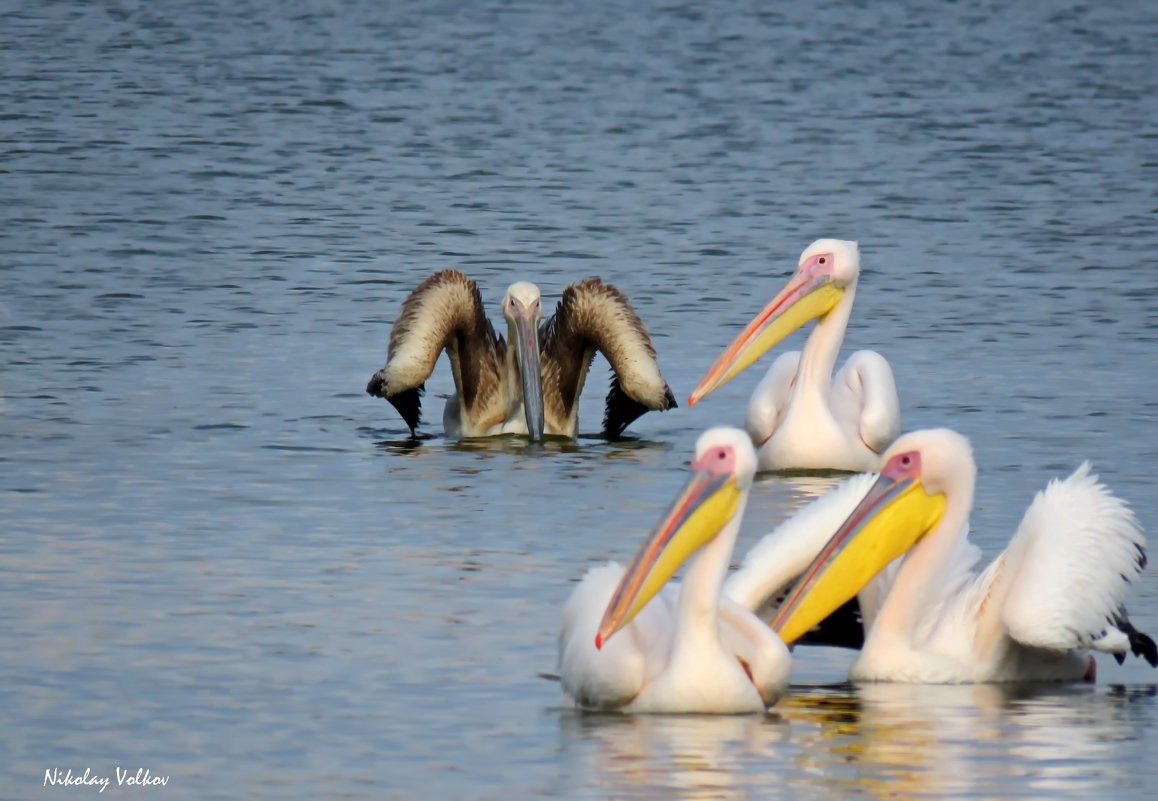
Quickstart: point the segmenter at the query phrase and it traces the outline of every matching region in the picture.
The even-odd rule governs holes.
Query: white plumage
[[[901,501],[896,493],[912,485],[927,498],[944,497],[944,513],[904,554],[864,587],[848,587],[846,598],[859,591],[866,632],[865,643],[849,674],[852,679],[949,683],[1090,679],[1095,674],[1089,650],[1107,651],[1120,660],[1130,651],[1158,664],[1155,642],[1132,627],[1122,605],[1130,585],[1145,565],[1145,537],[1132,512],[1083,464],[1069,478],[1053,481],[1036,496],[1005,551],[979,574],[975,572],[980,551],[967,540],[969,514],[973,501],[976,470],[967,439],[943,429],[908,433],[886,451],[881,475],[845,524],[839,526],[831,541],[844,547],[857,537],[902,537],[903,531],[870,531],[867,522]],[[747,590],[735,596],[749,606],[759,593]],[[848,501],[829,501],[832,516]],[[853,492],[851,481],[839,490]],[[810,587],[824,580],[819,572]]]
[[[1090,464],[1085,462],[1067,480],[1053,480],[1036,496],[995,570],[989,596],[1004,596],[1001,618],[1011,637],[1026,646],[1057,650],[1080,648],[1104,640],[1113,627],[1113,619],[1126,598],[1130,581],[1139,574],[1145,538],[1132,511],[1090,472]],[[1126,639],[1119,631],[1121,648],[1125,652]]]
[[[639,695],[641,688],[655,679],[666,663],[673,639],[676,601],[674,588],[667,588],[654,598],[618,636],[609,639],[602,649],[596,649],[594,644],[601,617],[624,573],[623,566],[614,562],[589,570],[568,600],[563,612],[558,643],[560,678],[564,690],[581,708],[623,708]]]
[[[859,251],[856,242],[824,239],[815,241],[802,254],[792,279],[738,336],[710,368],[688,399],[692,405],[739,373],[789,333],[813,319],[818,320],[802,351],[784,353],[775,360],[749,400],[745,427],[758,450],[760,469],[835,469],[865,471],[876,469],[881,452],[900,434],[900,407],[892,369],[882,355],[870,350],[853,352],[838,373],[833,373],[853,306],[859,274]]]
[[[697,442],[692,481],[638,552],[628,571],[613,563],[590,570],[570,596],[563,613],[558,644],[560,678],[565,692],[581,707],[636,712],[758,713],[776,701],[787,687],[791,663],[787,648],[757,616],[720,594],[755,471],[755,452],[742,431],[718,427],[705,432]],[[697,528],[705,538],[688,559],[682,586],[662,588],[634,617],[623,612],[638,594],[628,589],[650,579],[654,564],[682,538],[694,537]],[[718,516],[708,508],[718,495],[737,491],[738,501]],[[628,622],[607,625],[612,618]]]

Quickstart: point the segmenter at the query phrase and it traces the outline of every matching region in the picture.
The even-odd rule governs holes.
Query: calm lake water
[[[906,428],[949,425],[972,437],[981,473],[973,537],[990,556],[1005,543],[1035,491],[1086,458],[1158,533],[1158,400],[1158,7],[1151,3],[1024,2],[767,4],[351,2],[40,2],[4,2],[0,34],[0,536],[0,798],[85,797],[94,787],[43,787],[46,769],[115,777],[116,767],[170,777],[165,787],[132,792],[164,799],[335,798],[1139,798],[1158,786],[1158,671],[1102,658],[1096,687],[853,687],[842,683],[849,655],[828,649],[798,652],[793,693],[765,718],[591,716],[569,709],[552,681],[558,613],[587,566],[629,556],[681,483],[696,434],[716,422],[739,423],[758,372],[748,373],[698,407],[641,417],[625,442],[459,444],[441,437],[441,394],[453,387],[445,361],[428,384],[426,439],[414,445],[392,406],[363,394],[403,297],[431,271],[454,266],[478,279],[491,312],[512,280],[534,279],[552,302],[569,282],[598,274],[625,290],[653,333],[665,375],[682,403],[709,361],[789,275],[802,248],[820,235],[860,240],[865,271],[846,345],[879,349],[895,366]],[[765,476],[755,490],[740,550],[835,479]],[[1138,628],[1158,633],[1158,573],[1151,567],[1129,601]],[[606,366],[597,360],[582,406],[580,430],[598,431]]]

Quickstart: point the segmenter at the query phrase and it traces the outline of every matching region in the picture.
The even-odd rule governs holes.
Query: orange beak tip
[[[602,633],[597,633],[594,640],[595,646],[597,650],[601,650],[604,641]]]

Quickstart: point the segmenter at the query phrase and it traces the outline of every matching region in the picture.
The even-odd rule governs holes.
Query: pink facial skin
[[[835,259],[833,253],[825,253],[823,254],[817,254],[810,257],[798,267],[797,273],[806,276],[831,275],[835,263]]]
[[[697,458],[692,461],[692,469],[699,471],[706,471],[716,475],[731,474],[735,472],[736,466],[736,458],[733,449],[729,446],[716,446],[709,449]]]
[[[906,478],[919,478],[921,471],[921,456],[919,451],[910,451],[893,456],[881,471],[881,475],[897,481]]]

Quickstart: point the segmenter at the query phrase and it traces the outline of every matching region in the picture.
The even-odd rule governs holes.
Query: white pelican
[[[1065,480],[1051,482],[1033,501],[1006,550],[979,575],[973,571],[979,552],[965,541],[977,474],[968,441],[956,432],[940,429],[915,432],[901,437],[887,450],[880,476],[812,562],[775,617],[771,625],[789,644],[868,584],[884,566],[903,555],[879,580],[876,608],[863,609],[866,630],[864,646],[849,672],[851,679],[937,683],[1092,680],[1097,669],[1090,650],[1111,653],[1121,662],[1129,651],[1158,666],[1158,649],[1151,638],[1133,628],[1122,605],[1128,586],[1145,565],[1144,535],[1129,507],[1096,479],[1086,462]]]
[[[689,483],[635,555],[626,572],[614,563],[590,570],[565,604],[559,641],[559,672],[564,690],[582,707],[640,712],[762,713],[784,693],[789,678],[790,660],[787,648],[758,617],[720,595],[756,467],[755,453],[745,433],[735,428],[712,428],[698,438]],[[686,559],[689,563],[680,590],[656,595]]]
[[[414,434],[421,417],[421,393],[441,351],[445,349],[451,362],[456,393],[445,405],[444,428],[449,436],[474,437],[509,433],[526,434],[539,441],[544,433],[574,438],[577,434],[579,398],[596,349],[610,361],[614,374],[606,401],[604,434],[616,438],[626,426],[648,410],[666,410],[677,405],[660,373],[653,346],[643,324],[626,299],[615,287],[595,278],[568,286],[552,317],[542,323],[540,291],[534,284],[519,281],[508,288],[502,306],[510,342],[497,335],[486,317],[477,284],[457,270],[442,270],[425,279],[407,298],[391,331],[386,366],[373,374],[366,392],[390,400]]]
[[[746,427],[758,449],[760,469],[834,469],[856,471],[875,470],[882,452],[900,433],[900,409],[894,377],[888,362],[875,351],[863,350],[853,353],[833,378],[833,371],[854,301],[859,272],[859,252],[856,242],[820,238],[803,251],[795,275],[715,361],[688,398],[691,406],[736,376],[786,336],[815,318],[817,322],[802,351],[783,353],[773,363],[749,402]]]

